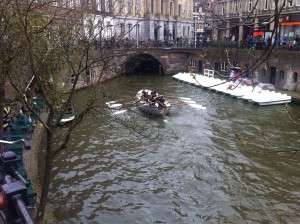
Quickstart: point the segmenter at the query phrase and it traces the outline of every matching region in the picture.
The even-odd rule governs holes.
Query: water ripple
[[[135,122],[148,128],[149,138],[138,138],[125,128],[113,125],[102,115],[92,116],[75,131],[68,150],[60,154],[56,158],[51,188],[50,201],[56,215],[61,223],[181,223],[186,224],[197,223],[298,223],[300,219],[298,202],[300,198],[299,188],[300,176],[299,154],[289,157],[269,152],[275,149],[259,137],[257,133],[264,132],[266,137],[270,142],[285,146],[299,146],[299,127],[289,121],[281,106],[260,107],[208,91],[186,85],[172,80],[168,77],[160,77],[162,85],[157,85],[156,77],[128,77],[121,85],[117,80],[107,83],[108,88],[124,89],[128,97],[133,95],[137,88],[155,88],[160,92],[176,96],[190,97],[198,103],[208,107],[205,111],[193,110],[188,105],[176,106],[166,122],[162,119],[153,119],[134,115]],[[245,150],[235,136],[238,132],[250,148]],[[300,112],[299,108],[292,108],[296,113]],[[85,92],[82,92],[80,97],[84,97]]]

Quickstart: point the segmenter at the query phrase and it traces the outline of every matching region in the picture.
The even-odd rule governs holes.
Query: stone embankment
[[[285,93],[291,96],[292,98],[292,103],[294,103],[300,105],[300,92],[290,91],[281,91],[279,92]]]
[[[40,146],[43,136],[45,130],[41,123],[39,122],[38,121],[34,133],[31,139],[31,150],[25,151],[23,153],[23,161],[24,163],[33,187],[37,194],[37,201],[39,200],[41,193],[41,182],[39,176],[39,154],[41,149]],[[53,224],[58,223],[54,215],[51,210],[52,209],[47,209],[45,213],[45,217],[46,223]],[[42,120],[46,122],[48,118],[48,114],[43,112],[40,116]]]

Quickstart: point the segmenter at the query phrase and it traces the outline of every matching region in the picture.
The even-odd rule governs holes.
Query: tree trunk
[[[0,138],[2,141],[3,137],[3,121],[4,113],[5,93],[5,80],[1,75],[0,77],[0,128],[1,126],[0,131]],[[0,152],[1,154],[4,150],[4,147],[1,143],[0,145]]]
[[[47,203],[47,201],[49,190],[51,175],[51,173],[53,165],[53,158],[51,150],[51,147],[53,139],[53,135],[51,132],[47,131],[47,144],[46,148],[47,154],[45,158],[45,169],[43,173],[44,174],[43,178],[42,187],[42,192],[40,197],[38,209],[37,213],[36,222],[38,224],[42,224],[43,222],[44,217]]]

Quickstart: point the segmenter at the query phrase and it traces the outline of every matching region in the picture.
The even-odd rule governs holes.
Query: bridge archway
[[[163,67],[159,60],[152,56],[152,55],[144,53],[139,53],[141,54],[136,54],[129,57],[128,57],[124,63],[124,73],[127,74],[163,74]]]

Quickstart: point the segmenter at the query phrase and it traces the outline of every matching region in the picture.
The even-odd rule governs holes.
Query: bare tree
[[[11,16],[10,9],[10,5],[11,5],[9,1],[1,1],[0,4],[0,18],[1,22],[0,29],[0,52],[1,56],[0,61],[0,112],[0,127],[1,125],[0,134],[0,139],[3,139],[3,129],[2,131],[4,114],[5,86],[5,81],[8,73],[9,73],[11,66],[12,59],[13,55],[11,53],[12,44],[11,46],[12,41],[8,38],[9,33],[12,27],[10,25],[11,19],[13,19]],[[1,153],[3,149],[1,145],[0,148],[1,146]]]
[[[91,111],[104,106],[105,99],[109,96],[101,86],[103,80],[116,76],[116,70],[112,60],[123,55],[125,51],[116,51],[111,47],[106,46],[108,28],[107,24],[118,14],[108,13],[116,9],[117,5],[72,5],[57,5],[58,1],[17,1],[1,1],[1,19],[6,23],[1,23],[1,54],[6,56],[1,58],[1,67],[0,88],[2,92],[7,77],[17,93],[19,99],[44,127],[46,132],[46,145],[45,166],[42,183],[42,190],[38,205],[36,223],[43,223],[49,189],[51,172],[55,156],[66,148],[73,130],[84,118]],[[85,102],[84,107],[77,115],[74,121],[68,127],[62,142],[57,148],[53,148],[54,134],[62,118],[72,101],[75,91],[84,85],[88,85],[91,90],[91,94]],[[34,92],[38,91],[46,107],[48,117],[46,121],[40,117],[30,96]],[[121,123],[133,131],[141,134],[145,131],[129,125],[123,121]],[[4,94],[1,94],[0,105],[0,118],[2,122]],[[98,7],[107,12],[99,15],[92,13]],[[33,81],[30,90],[27,85],[29,80]],[[119,40],[127,33],[120,33]],[[123,21],[129,15],[123,14]],[[94,71],[93,76],[89,75]]]

